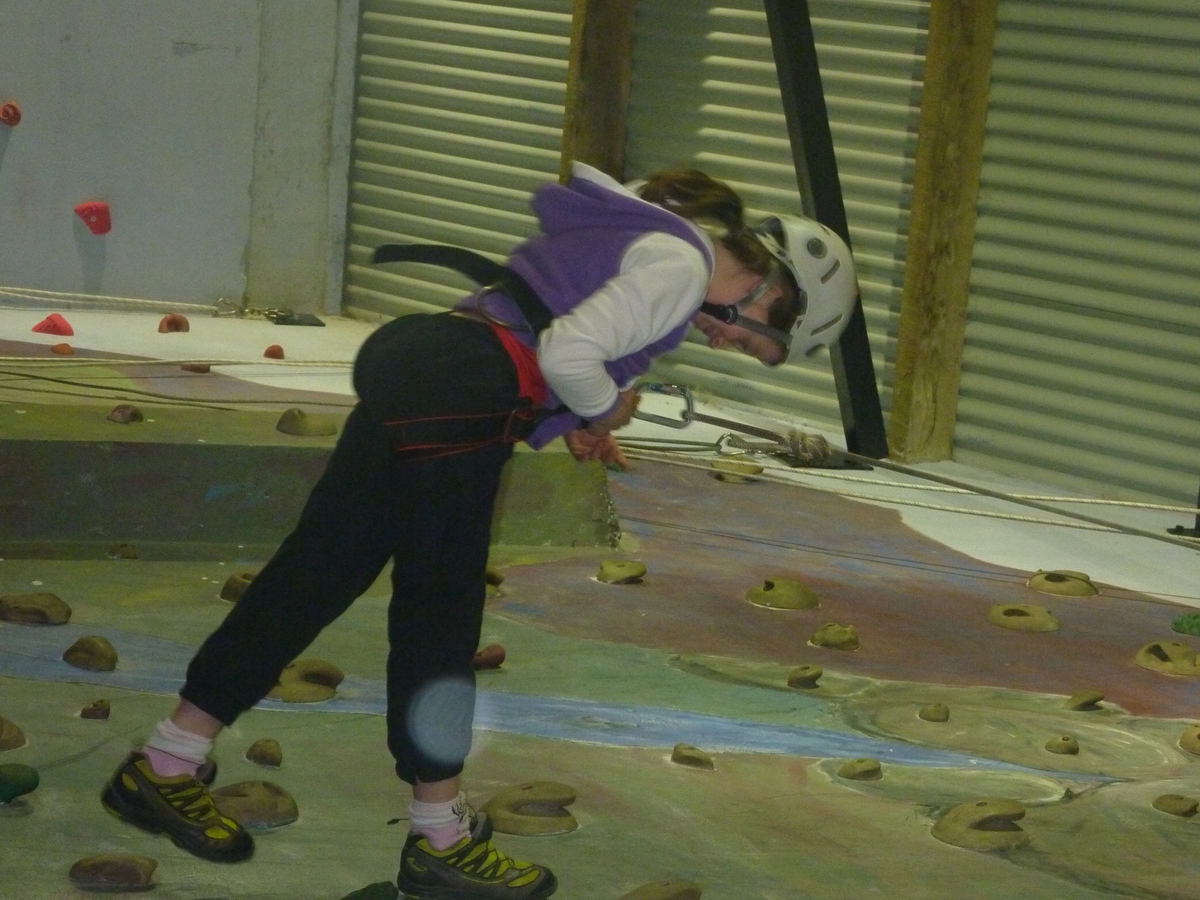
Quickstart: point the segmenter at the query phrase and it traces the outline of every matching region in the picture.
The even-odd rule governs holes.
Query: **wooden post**
[[[951,455],[961,369],[962,351],[996,19],[997,0],[932,0],[915,166],[903,296],[898,331],[889,437],[892,458],[912,461],[948,459]]]
[[[571,161],[577,160],[592,165],[618,180],[625,180],[624,164],[632,55],[632,43],[635,0],[575,0],[574,4],[567,80],[560,179],[565,181],[569,174]]]

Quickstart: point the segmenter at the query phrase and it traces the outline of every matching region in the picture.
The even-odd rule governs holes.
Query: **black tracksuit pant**
[[[489,326],[457,315],[408,315],[382,326],[363,344],[353,374],[360,401],[347,419],[341,437],[296,526],[215,632],[205,641],[190,664],[181,696],[227,725],[267,694],[284,668],[371,585],[391,558],[393,590],[388,616],[387,709],[388,742],[402,780],[432,782],[457,775],[470,748],[475,679],[472,663],[480,637],[491,521],[502,470],[513,445],[496,441],[469,451],[429,458],[404,458],[396,454],[394,420],[465,416],[519,406],[516,369]]]

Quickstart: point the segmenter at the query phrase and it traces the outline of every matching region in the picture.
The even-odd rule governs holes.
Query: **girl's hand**
[[[615,465],[625,471],[631,467],[612,434],[597,436],[584,429],[575,429],[564,434],[564,440],[572,456],[579,462],[599,461],[607,465]]]
[[[616,405],[611,413],[604,418],[591,421],[587,426],[587,432],[596,437],[602,437],[628,424],[637,408],[640,398],[636,388],[631,388],[619,393]]]

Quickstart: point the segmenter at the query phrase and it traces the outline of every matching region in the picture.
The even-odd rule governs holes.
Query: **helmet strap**
[[[732,304],[714,304],[706,302],[701,304],[699,311],[712,317],[723,323],[736,326],[769,338],[779,343],[786,349],[790,348],[792,338],[791,334],[784,332],[769,325],[741,316],[742,301]]]
[[[772,266],[771,272],[760,281],[754,288],[741,298],[730,304],[716,304],[705,302],[701,304],[700,311],[726,324],[737,326],[769,338],[781,344],[785,350],[790,349],[792,338],[791,334],[743,316],[744,311],[760,301],[772,287],[779,283],[779,279],[785,276],[777,266]]]

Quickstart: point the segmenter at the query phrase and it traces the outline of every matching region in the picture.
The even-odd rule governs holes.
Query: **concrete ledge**
[[[231,547],[245,553],[268,548],[267,556],[290,530],[330,454],[330,449],[236,445],[0,440],[0,556],[11,558],[99,558],[118,543],[134,543],[141,558],[165,560],[227,558]],[[580,465],[564,453],[517,453],[508,466],[493,527],[493,543],[562,547],[604,547],[616,545],[617,527],[607,492],[605,472],[598,464]]]

